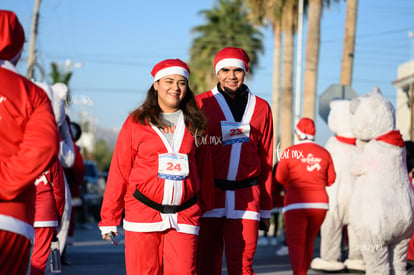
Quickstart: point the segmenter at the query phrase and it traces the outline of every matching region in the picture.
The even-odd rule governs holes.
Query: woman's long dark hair
[[[157,127],[163,128],[169,125],[162,119],[161,114],[161,109],[158,104],[158,98],[157,92],[152,85],[148,91],[145,101],[142,105],[132,112],[133,121],[144,125],[148,125],[150,123]],[[197,135],[204,135],[206,131],[207,125],[207,119],[203,112],[199,109],[195,101],[193,93],[187,83],[187,88],[186,93],[180,104],[179,108],[183,111],[184,118],[186,126],[193,135],[197,132]]]

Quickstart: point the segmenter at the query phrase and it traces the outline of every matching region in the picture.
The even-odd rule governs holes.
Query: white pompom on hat
[[[155,82],[163,77],[167,76],[168,75],[178,74],[183,76],[188,80],[190,72],[190,70],[187,64],[181,60],[179,59],[166,59],[156,64],[153,68],[151,72],[151,74],[154,78],[153,82]]]
[[[52,107],[57,125],[58,126],[60,126],[65,122],[66,118],[65,99],[67,95],[68,89],[68,87],[63,83],[56,83],[52,86],[44,82],[35,82],[35,84],[44,90],[48,96],[48,97],[51,102]]]
[[[315,131],[315,127],[314,122],[312,119],[308,118],[301,118],[297,124],[296,127],[296,132],[302,140],[307,139],[312,140],[314,139]]]
[[[250,59],[246,52],[243,49],[239,48],[230,47],[226,47],[219,51],[216,56],[214,62],[214,64],[216,75],[222,68],[227,67],[237,67],[241,68],[246,73],[249,69],[248,64],[250,61]]]

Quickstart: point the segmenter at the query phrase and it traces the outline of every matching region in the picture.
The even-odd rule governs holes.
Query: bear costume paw
[[[311,263],[311,268],[314,270],[326,271],[330,272],[341,271],[345,269],[345,265],[341,262],[333,261],[327,261],[320,258],[314,258]]]
[[[366,268],[365,267],[364,261],[362,260],[354,259],[356,260],[347,259],[344,263],[347,270],[363,272],[365,272]]]

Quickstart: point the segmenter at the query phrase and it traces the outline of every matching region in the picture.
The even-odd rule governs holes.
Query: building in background
[[[391,83],[397,88],[396,103],[396,126],[400,131],[405,141],[409,140],[414,141],[414,75],[414,60],[403,64],[398,67],[397,79]]]

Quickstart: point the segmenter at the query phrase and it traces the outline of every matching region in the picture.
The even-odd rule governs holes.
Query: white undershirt
[[[172,143],[173,136],[175,132],[176,126],[179,118],[182,112],[182,110],[179,110],[173,113],[161,113],[161,117],[166,121],[167,121],[169,126],[160,129],[161,131],[167,139],[170,144]]]

